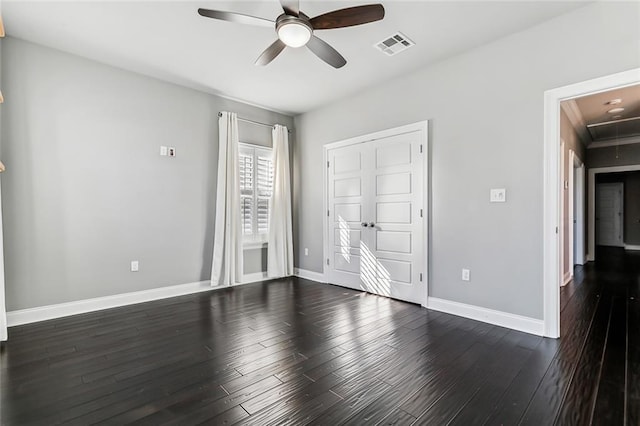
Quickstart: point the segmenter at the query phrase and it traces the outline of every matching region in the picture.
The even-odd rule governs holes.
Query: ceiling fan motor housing
[[[309,18],[301,13],[299,17],[286,14],[283,14],[278,17],[276,21],[276,31],[281,41],[290,47],[301,47],[307,44],[313,33],[313,28],[309,22]]]

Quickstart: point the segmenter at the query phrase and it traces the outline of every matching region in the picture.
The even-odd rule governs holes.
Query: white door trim
[[[581,160],[571,148],[569,151],[569,165],[568,169],[569,173],[569,260],[569,275],[572,279],[574,275],[574,267],[577,262],[582,265],[584,262],[583,256],[576,256],[576,248],[584,251],[583,242],[584,225],[583,221],[584,211],[584,178],[583,180],[584,165]],[[576,232],[576,228],[583,231]],[[576,173],[579,173],[577,180]],[[578,209],[576,212],[576,205]]]
[[[640,81],[640,68],[561,87],[544,92],[544,131],[543,198],[543,270],[544,336],[555,338],[560,337],[559,268],[559,241],[557,232],[560,220],[559,211],[559,158],[560,136],[560,102],[590,94],[602,92],[639,83]]]
[[[421,141],[423,157],[423,167],[424,173],[423,190],[425,191],[423,205],[424,218],[423,227],[423,268],[424,298],[421,304],[423,307],[427,307],[429,282],[429,230],[431,225],[430,210],[430,194],[429,177],[430,173],[429,164],[429,145],[428,120],[422,121],[346,139],[330,143],[323,145],[323,250],[323,279],[326,283],[327,271],[327,260],[330,252],[328,247],[329,237],[329,228],[327,219],[328,203],[328,151],[334,149],[361,143],[364,143],[388,137],[417,131],[421,132]]]
[[[574,151],[570,149],[569,152],[569,163],[567,168],[568,178],[568,205],[569,213],[568,211],[569,235],[568,239],[569,261],[569,279],[573,278],[574,262],[574,237],[575,239],[574,231],[575,211],[574,207],[575,201],[574,199],[575,195],[575,187],[574,189],[575,182],[574,178],[575,172],[575,155]]]
[[[603,173],[611,173],[635,171],[640,171],[640,165],[631,165],[629,166],[617,166],[597,168],[589,169],[588,178],[589,195],[588,200],[588,248],[587,261],[595,261],[595,193],[596,193],[595,189],[596,174]]]
[[[560,143],[560,219],[558,227],[559,229],[559,245],[560,281],[560,285],[563,286],[568,282],[565,272],[566,267],[564,257],[566,249],[567,243],[565,236],[564,219],[565,214],[564,191],[566,190],[564,185],[567,180],[566,159],[565,151],[566,147],[565,141],[561,138]]]
[[[574,252],[576,255],[574,259],[574,264],[584,265],[586,252],[585,247],[585,197],[586,193],[585,182],[585,165],[576,155],[574,158],[576,162],[574,171],[577,175],[574,188],[575,202],[578,210],[574,212],[575,220],[575,227],[577,231],[574,237],[575,244],[574,248]]]

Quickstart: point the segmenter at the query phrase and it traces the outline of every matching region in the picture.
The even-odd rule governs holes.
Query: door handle
[[[362,222],[361,225],[362,227],[366,227],[369,225],[365,222]]]
[[[374,226],[375,228],[375,223],[373,222],[371,222],[370,221],[369,226],[373,228]]]

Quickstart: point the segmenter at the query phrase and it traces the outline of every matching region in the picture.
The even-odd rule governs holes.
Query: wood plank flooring
[[[224,424],[413,425],[536,425],[640,425],[640,254],[602,250],[598,264],[579,269],[573,282],[562,289],[561,340],[546,339],[363,293],[293,278],[192,295],[11,328],[9,342],[3,345],[0,355],[0,421],[2,425],[103,424]]]

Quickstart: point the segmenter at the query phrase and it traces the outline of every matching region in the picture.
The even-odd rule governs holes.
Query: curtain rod
[[[247,123],[265,127],[273,128],[275,125],[259,122],[239,117],[238,116],[238,121],[246,122]],[[218,112],[218,117],[222,117],[222,112]],[[287,129],[289,134],[290,132],[291,134],[291,129]]]

